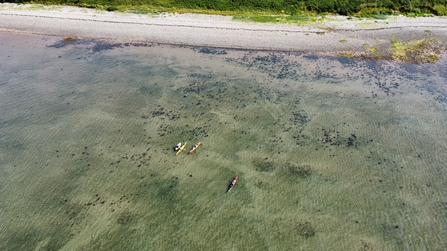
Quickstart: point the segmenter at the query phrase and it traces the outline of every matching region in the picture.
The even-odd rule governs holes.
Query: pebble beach
[[[368,19],[350,18],[343,16],[328,16],[306,24],[260,23],[245,21],[236,21],[230,16],[195,14],[139,14],[119,12],[110,12],[93,9],[63,6],[0,4],[0,32],[17,32],[51,36],[76,38],[81,39],[97,39],[112,40],[118,42],[134,42],[207,47],[261,50],[309,52],[322,52],[326,53],[346,51],[362,51],[366,45],[386,48],[390,46],[390,39],[396,39],[403,41],[407,41],[431,37],[447,40],[447,18],[439,17],[424,17],[412,18],[401,16],[391,16],[386,19]]]

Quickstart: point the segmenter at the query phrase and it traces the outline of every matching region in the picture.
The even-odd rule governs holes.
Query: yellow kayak
[[[176,156],[181,153],[184,149],[186,149],[187,142],[185,142],[185,145],[184,143],[176,153]]]

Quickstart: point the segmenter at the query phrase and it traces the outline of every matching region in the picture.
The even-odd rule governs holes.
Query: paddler
[[[228,189],[227,192],[231,191],[231,190],[235,185],[238,179],[238,175],[236,175],[233,180],[232,180]]]
[[[181,148],[182,144],[181,142],[177,144],[174,148],[175,151],[177,151]]]

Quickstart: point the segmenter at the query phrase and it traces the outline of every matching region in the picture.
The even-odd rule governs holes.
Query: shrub
[[[118,8],[114,6],[110,6],[109,8],[108,6],[106,10],[112,12],[113,11],[117,11],[118,9]]]
[[[446,16],[447,14],[447,9],[445,5],[443,5],[437,4],[439,5],[435,5],[431,8],[436,12],[435,14],[439,16]]]

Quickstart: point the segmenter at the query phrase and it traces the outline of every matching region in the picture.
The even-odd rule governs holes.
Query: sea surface
[[[181,47],[81,40],[20,34],[0,33],[0,250],[324,250],[445,250],[447,244],[447,57],[434,64],[411,65],[397,62],[342,58],[320,54]],[[187,150],[176,156],[173,147],[180,142],[187,142]],[[228,185],[237,174],[239,178],[235,187],[227,193]],[[203,143],[192,155],[187,153],[196,142]]]

